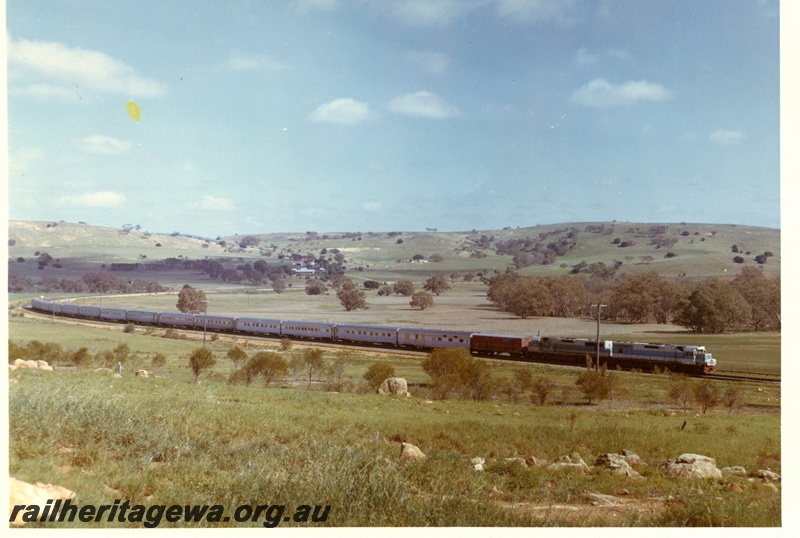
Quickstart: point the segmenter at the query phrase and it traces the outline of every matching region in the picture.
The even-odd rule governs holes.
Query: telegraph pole
[[[600,356],[600,312],[602,307],[606,307],[606,304],[593,304],[589,306],[592,308],[597,307],[597,322],[596,345],[596,371],[599,372]]]
[[[206,345],[206,341],[207,319],[207,306],[208,302],[207,300],[203,300],[202,302],[204,306],[204,310],[203,337],[203,346],[205,349]]]

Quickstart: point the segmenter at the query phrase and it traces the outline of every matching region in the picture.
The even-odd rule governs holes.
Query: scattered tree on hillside
[[[211,351],[206,348],[196,348],[191,354],[189,358],[190,366],[194,375],[194,383],[197,383],[199,375],[204,371],[210,368],[216,364],[216,361]]]
[[[207,308],[206,297],[203,291],[195,289],[186,283],[178,295],[178,301],[176,306],[180,312],[189,313],[198,313],[206,311]]]
[[[234,370],[238,370],[240,363],[248,359],[247,353],[239,346],[235,346],[227,351],[227,357],[232,361],[234,366]]]
[[[414,284],[409,280],[398,280],[394,285],[394,293],[399,295],[408,296],[413,295],[414,291]]]
[[[307,388],[309,388],[314,374],[315,374],[323,370],[325,365],[323,358],[323,351],[318,348],[306,348],[303,353],[301,360],[302,368],[306,371],[308,382]]]
[[[443,292],[451,288],[451,287],[444,277],[440,275],[436,275],[428,278],[425,283],[423,287],[424,290],[433,293],[438,296]]]
[[[326,292],[327,288],[324,282],[319,280],[313,279],[308,281],[305,287],[305,293],[308,295],[320,295]]]
[[[743,267],[741,273],[730,284],[736,289],[749,304],[751,313],[750,322],[753,330],[779,329],[781,321],[781,291],[779,278],[768,278],[763,275],[762,271],[754,267]]]
[[[434,302],[433,298],[430,293],[423,291],[421,292],[413,293],[410,303],[409,303],[412,308],[419,308],[422,310],[434,306]]]
[[[358,289],[351,283],[351,286],[343,287],[337,292],[337,297],[346,311],[350,311],[367,308],[364,292]]]

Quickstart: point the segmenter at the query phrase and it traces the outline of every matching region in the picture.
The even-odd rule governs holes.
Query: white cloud
[[[575,18],[574,14],[576,6],[576,0],[497,0],[497,12],[500,17],[516,21],[529,22],[553,21],[565,24],[573,22]]]
[[[16,151],[9,150],[9,172],[15,172],[19,173],[26,172],[33,163],[41,159],[45,154],[40,148],[31,148],[27,147]]]
[[[103,207],[108,208],[117,207],[125,203],[125,196],[119,193],[108,191],[102,191],[100,192],[90,192],[75,196],[63,196],[56,201],[56,205],[63,206],[92,207]]]
[[[432,51],[413,51],[406,55],[406,61],[418,69],[424,72],[435,75],[440,75],[447,71],[451,64],[451,60],[446,54]]]
[[[231,200],[223,198],[219,198],[211,196],[206,196],[198,203],[201,209],[212,211],[230,211],[234,209],[234,206]]]
[[[333,123],[349,125],[367,121],[373,118],[375,115],[370,109],[367,103],[348,98],[340,98],[321,105],[313,112],[309,115],[309,119],[314,122]]]
[[[671,98],[671,92],[661,85],[645,81],[630,81],[617,85],[610,83],[603,79],[596,79],[574,91],[571,97],[572,101],[583,106],[598,107],[629,105],[642,101],[660,101]]]
[[[242,71],[262,69],[269,69],[276,70],[286,68],[287,64],[273,59],[266,55],[259,55],[247,54],[240,51],[232,51],[229,55],[224,67],[236,71]]]
[[[389,109],[395,112],[407,115],[421,117],[437,119],[444,119],[460,115],[461,114],[458,108],[450,104],[435,94],[427,91],[420,91],[401,96],[394,99],[389,103]]]
[[[130,142],[121,140],[111,137],[99,135],[92,135],[82,139],[80,145],[82,150],[89,153],[98,154],[117,155],[129,151],[132,145]]]
[[[745,135],[740,131],[719,129],[710,134],[710,139],[714,142],[720,145],[735,145],[740,143],[745,139]]]
[[[72,47],[56,42],[22,40],[8,40],[8,61],[10,85],[15,92],[47,99],[74,99],[93,91],[121,95],[132,98],[150,98],[163,96],[166,92],[165,86],[154,80],[138,74],[134,68],[102,52]]]
[[[381,0],[372,0],[372,5],[379,10],[387,12],[390,16],[415,25],[446,25],[459,16],[473,9],[484,2],[479,2],[463,0],[395,0],[391,1]]]
[[[631,57],[625,49],[609,48],[605,48],[597,52],[591,52],[584,48],[580,48],[575,55],[575,61],[577,65],[584,66],[593,65],[605,60],[627,60]]]

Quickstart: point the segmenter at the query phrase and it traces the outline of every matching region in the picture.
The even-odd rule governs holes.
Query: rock
[[[142,369],[135,371],[135,377],[139,377],[148,378],[149,376],[149,374],[147,370]]]
[[[639,455],[627,449],[622,449],[622,455],[625,459],[629,465],[634,466],[638,465],[642,465],[643,463]]]
[[[471,463],[476,471],[484,471],[484,469],[485,459],[480,457],[474,457],[476,458],[472,458]]]
[[[771,482],[766,482],[762,484],[762,487],[768,489],[774,493],[779,493],[779,489]]]
[[[574,472],[578,474],[585,474],[587,469],[586,465],[582,465],[573,463],[560,462],[556,462],[547,466],[548,469],[560,471],[567,471]]]
[[[43,484],[39,482],[32,484],[21,481],[11,477],[9,481],[10,500],[10,508],[16,505],[37,505],[41,507],[45,506],[48,500],[65,499],[76,499],[76,493],[65,488],[49,484]],[[16,526],[24,526],[26,522],[22,520],[23,513],[18,513],[13,521],[11,521],[11,525]]]
[[[403,378],[391,377],[384,380],[378,389],[377,394],[389,394],[405,396],[409,396],[407,380]]]
[[[613,474],[634,478],[642,476],[638,472],[633,469],[629,464],[626,457],[615,453],[611,453],[607,454],[602,454],[597,457],[593,465],[606,468],[612,471]]]
[[[736,493],[743,493],[743,488],[738,484],[734,482],[732,482],[728,485],[728,489],[735,492]]]
[[[525,460],[526,464],[528,467],[537,466],[545,466],[549,463],[544,459],[540,459],[533,456],[531,456]]]
[[[756,477],[760,478],[766,482],[781,482],[781,475],[778,474],[769,470],[758,470]]]
[[[514,464],[514,463],[518,465],[523,468],[527,469],[528,465],[525,459],[518,457],[514,457],[510,458],[503,458],[506,463]]]
[[[401,443],[400,460],[422,460],[426,458],[426,456],[419,448],[412,444],[404,442]]]
[[[677,458],[668,461],[661,465],[660,468],[664,475],[672,477],[689,479],[694,478],[722,478],[722,473],[716,466],[716,460],[710,457],[694,454],[682,454]]]
[[[722,474],[727,474],[735,476],[740,476],[742,477],[747,476],[747,472],[745,468],[740,466],[733,466],[729,467],[725,467],[721,469]]]

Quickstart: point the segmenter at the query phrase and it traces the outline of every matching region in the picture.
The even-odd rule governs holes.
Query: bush
[[[371,365],[367,371],[363,374],[363,378],[367,381],[371,389],[376,390],[380,387],[381,383],[386,379],[394,376],[394,368],[389,364],[385,362],[376,362]]]
[[[133,323],[127,323],[123,329],[123,332],[126,333],[130,334],[135,333],[135,324]]]
[[[611,388],[610,383],[606,376],[594,370],[585,370],[578,378],[575,383],[587,399],[590,406],[593,401],[604,399],[610,395]]]

